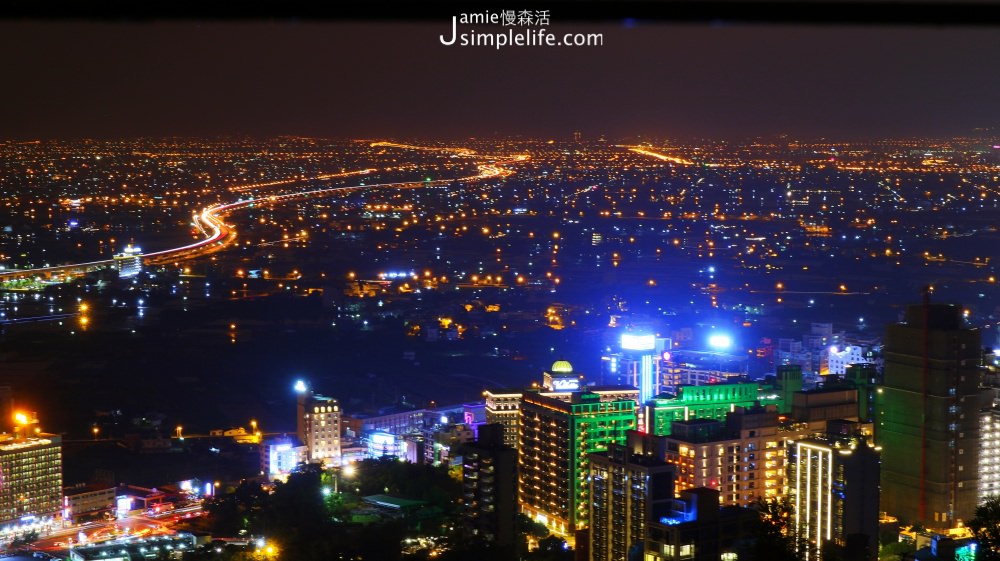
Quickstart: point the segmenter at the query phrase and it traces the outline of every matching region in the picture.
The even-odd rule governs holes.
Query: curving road
[[[235,230],[221,218],[230,213],[253,205],[262,206],[271,206],[308,198],[320,198],[353,190],[383,188],[422,188],[446,185],[456,181],[474,181],[511,175],[515,172],[500,166],[525,161],[528,157],[520,154],[508,160],[478,165],[479,174],[473,176],[426,181],[404,181],[365,185],[343,186],[243,199],[230,203],[211,205],[195,215],[195,225],[206,235],[205,239],[185,246],[149,253],[143,255],[144,264],[151,265],[167,263],[179,259],[188,259],[205,255],[223,249],[235,240]],[[114,259],[33,269],[1,271],[0,281],[85,273],[114,266]],[[376,170],[367,169],[343,174],[326,174],[307,179],[301,179],[297,182],[327,179],[336,176],[350,175],[355,173],[366,174]]]

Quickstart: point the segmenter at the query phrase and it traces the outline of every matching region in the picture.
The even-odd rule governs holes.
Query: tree
[[[978,542],[980,555],[979,559],[985,561],[1000,561],[1000,496],[994,495],[989,497],[975,509],[975,517],[967,524],[974,534]]]
[[[758,513],[758,517],[753,525],[755,540],[750,550],[751,557],[756,560],[791,561],[796,561],[800,558],[796,550],[796,541],[794,535],[794,529],[791,525],[791,520],[794,513],[794,508],[787,496],[777,499],[767,500],[760,498],[754,506]]]
[[[15,537],[11,544],[12,547],[18,547],[31,544],[39,540],[39,533],[36,529]]]
[[[540,540],[537,549],[524,557],[534,561],[572,561],[575,557],[573,550],[569,549],[565,540],[551,533],[550,535]]]
[[[546,537],[550,533],[547,527],[543,524],[522,513],[517,513],[517,525],[520,533],[527,534],[539,539]]]
[[[903,559],[912,558],[912,555],[916,550],[915,546],[911,543],[896,541],[883,545],[880,549],[878,557],[882,561],[902,561]]]

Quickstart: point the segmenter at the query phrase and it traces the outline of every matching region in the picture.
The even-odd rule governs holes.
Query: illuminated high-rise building
[[[524,390],[512,390],[484,390],[486,422],[490,424],[495,424],[503,426],[503,444],[518,449],[518,429],[520,405]]]
[[[659,353],[663,353],[666,339],[657,339],[654,334],[624,333],[621,338],[621,346],[623,359],[621,367],[630,383],[639,390],[639,401],[640,405],[645,403],[660,393],[660,366]]]
[[[800,555],[807,560],[821,559],[825,547],[836,547],[846,554],[840,558],[873,560],[877,559],[879,510],[877,502],[871,499],[879,495],[879,451],[869,446],[865,438],[840,435],[818,435],[797,440],[789,445],[788,483],[790,500],[793,506],[792,526],[801,550]]]
[[[995,406],[983,411],[980,415],[980,432],[981,444],[980,448],[978,493],[980,502],[992,496],[1000,495],[1000,410]]]
[[[496,546],[512,549],[516,541],[517,489],[516,473],[517,469],[517,451],[503,443],[503,426],[486,424],[480,427],[479,437],[475,443],[467,444],[462,448],[463,470],[463,498],[464,524],[471,533]]]
[[[567,402],[535,391],[525,391],[520,408],[518,494],[521,511],[538,521],[544,523],[553,531],[572,540],[575,532],[588,527],[590,492],[588,480],[588,454],[607,450],[609,443],[625,444],[627,431],[636,428],[636,402],[630,398],[603,402],[600,395],[590,392],[573,392]]]
[[[337,399],[316,394],[307,387],[304,382],[298,381],[295,387],[297,394],[297,434],[299,441],[305,445],[307,450],[307,461],[311,463],[320,463],[326,466],[337,466],[341,464],[341,412]]]
[[[666,445],[662,438],[631,431],[628,434],[628,445],[609,444],[607,452],[590,454],[590,561],[615,561],[627,559],[643,551],[649,520],[657,520],[668,512],[674,498],[673,467],[663,461],[662,454],[656,453]]]
[[[989,405],[987,394],[980,389],[980,331],[963,327],[961,308],[952,305],[932,304],[925,298],[925,303],[908,307],[904,323],[888,326],[884,349],[884,385],[880,389],[876,436],[882,448],[882,510],[906,523],[921,523],[930,528],[950,528],[973,517],[979,497],[980,411]]]
[[[668,445],[665,459],[676,468],[675,488],[677,492],[704,487],[719,490],[721,504],[731,506],[751,506],[761,499],[771,500],[784,496],[786,485],[786,442],[807,434],[808,430],[794,430],[779,424],[777,409],[771,405],[766,407],[740,408],[726,415],[725,422],[713,419],[694,419],[674,422],[671,436],[666,437]]]
[[[114,255],[113,259],[120,277],[125,278],[136,276],[142,271],[143,261],[141,248],[130,245],[125,247],[122,253]]]
[[[0,530],[37,529],[50,526],[56,518],[62,506],[62,453],[61,436],[40,432],[37,428],[37,421],[18,413],[14,434],[0,434]]]
[[[517,449],[519,445],[519,411],[524,391],[537,391],[542,395],[566,401],[570,401],[574,392],[581,390],[583,378],[567,360],[557,360],[549,370],[543,373],[541,388],[536,390],[510,389],[496,389],[484,391],[486,423],[491,424],[501,424],[504,428],[504,444]],[[605,402],[628,399],[638,403],[639,390],[630,386],[622,385],[608,385],[606,386],[585,386],[586,390],[599,396],[600,400]]]

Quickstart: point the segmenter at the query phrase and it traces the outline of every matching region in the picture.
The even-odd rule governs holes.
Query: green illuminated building
[[[737,407],[751,408],[756,404],[764,405],[775,404],[780,414],[788,414],[791,410],[794,394],[802,389],[802,378],[801,367],[797,365],[785,365],[778,368],[774,385],[761,385],[756,382],[740,382],[693,386],[683,385],[677,387],[677,396],[669,398],[655,398],[646,404],[644,409],[646,426],[649,433],[665,436],[670,434],[671,424],[675,421],[695,419],[712,419],[724,421],[727,413],[735,411]]]
[[[600,395],[589,392],[573,392],[570,402],[543,395],[536,391],[525,391],[520,408],[519,471],[518,476],[519,502],[522,512],[546,525],[552,530],[572,540],[575,531],[587,528],[590,501],[587,477],[589,453],[606,451],[611,443],[626,444],[626,431],[636,429],[636,403],[631,399],[601,401]]]
[[[980,410],[989,405],[989,394],[980,388],[981,339],[979,330],[964,327],[961,307],[926,302],[907,308],[905,322],[887,327],[884,350],[884,383],[880,390],[876,436],[882,448],[882,510],[906,523],[922,523],[926,528],[947,529],[973,518],[978,501],[980,438]]]
[[[866,423],[875,421],[875,402],[877,391],[878,370],[875,364],[869,363],[860,363],[846,366],[845,384],[858,390],[858,417],[860,422]]]

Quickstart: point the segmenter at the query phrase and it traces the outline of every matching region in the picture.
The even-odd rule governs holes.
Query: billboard
[[[633,350],[640,351],[653,350],[655,347],[655,336],[652,334],[636,334],[624,333],[621,338],[621,348],[625,350]]]
[[[580,382],[578,378],[554,378],[551,382],[554,391],[574,391],[579,390]]]

